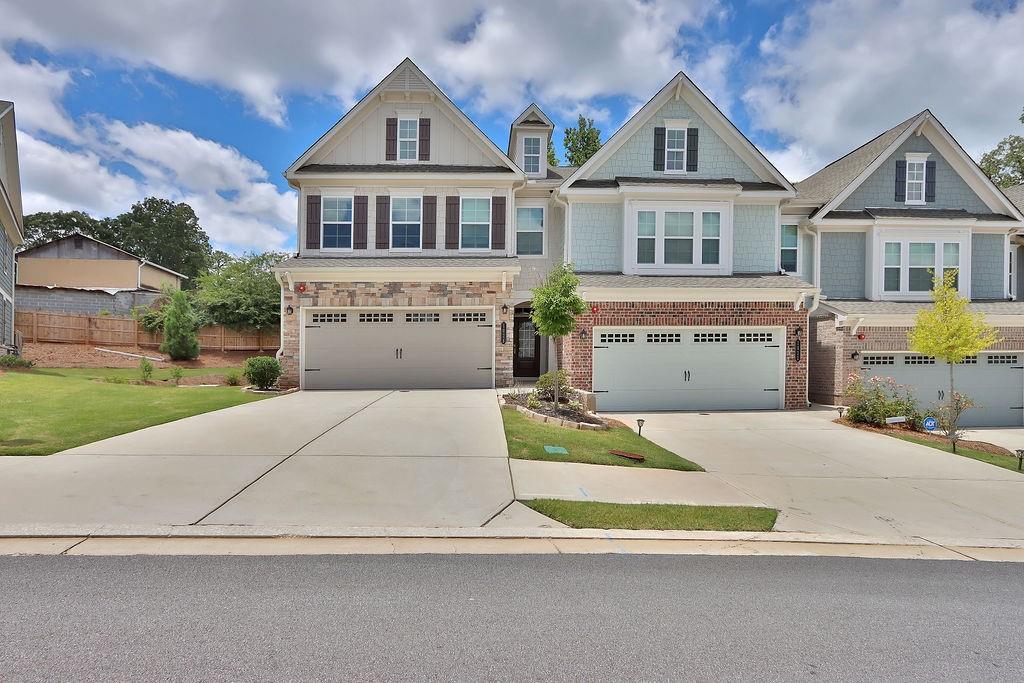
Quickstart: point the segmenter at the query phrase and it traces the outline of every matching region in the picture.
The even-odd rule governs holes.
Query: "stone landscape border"
[[[564,419],[546,415],[531,410],[523,406],[516,404],[509,404],[526,417],[534,421],[556,425],[571,429],[595,431],[599,431],[608,429],[608,425],[604,424],[593,424]]]

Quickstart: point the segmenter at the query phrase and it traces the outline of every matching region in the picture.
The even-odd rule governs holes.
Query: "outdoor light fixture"
[[[1024,468],[1024,449],[1017,449],[1016,452],[1018,460],[1018,471],[1022,471],[1022,468]]]
[[[502,315],[507,315],[509,311],[509,308],[507,304],[503,304],[501,307],[501,311]]]
[[[802,331],[801,327],[796,327],[794,330],[794,336],[797,338],[801,337]]]
[[[293,315],[294,311],[294,308],[290,305],[286,307],[285,312],[288,316]]]
[[[854,360],[858,359],[860,356],[859,351],[855,351],[853,352],[852,352],[850,357],[853,361]]]
[[[301,294],[301,293],[305,293],[307,288],[305,284],[301,283],[296,286],[296,290]]]
[[[863,333],[859,333],[858,335],[857,333],[857,339],[863,341],[866,337],[867,336]]]
[[[638,426],[638,435],[642,435],[642,429],[645,423],[645,419],[639,417],[636,421]],[[1018,451],[1019,454],[1022,451]]]
[[[841,405],[836,407],[838,414],[840,420],[841,420],[846,409],[846,407]]]
[[[579,330],[579,337],[582,339],[586,339],[588,335],[586,330],[587,329],[583,328]]]

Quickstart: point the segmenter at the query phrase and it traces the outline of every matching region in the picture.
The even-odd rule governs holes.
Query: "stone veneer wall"
[[[418,306],[470,306],[495,305],[495,383],[497,387],[512,386],[512,303],[500,282],[305,282],[308,291],[301,293],[284,289],[282,308],[286,309],[290,305],[296,310],[292,315],[282,314],[282,346],[279,356],[283,372],[280,382],[281,387],[294,387],[299,385],[300,307],[395,307]],[[500,337],[501,322],[507,322],[507,341],[502,345]],[[499,307],[506,302],[510,305],[509,313],[503,316]]]
[[[583,390],[592,390],[592,339],[594,326],[783,326],[787,328],[786,344],[785,407],[791,409],[806,408],[807,370],[807,332],[808,315],[806,310],[794,311],[792,303],[786,302],[588,302],[589,306],[597,308],[597,313],[588,312],[579,317],[579,326],[576,333],[563,339],[559,351],[559,365],[569,372],[572,385]],[[795,360],[796,331],[799,327],[803,349],[800,361]],[[579,331],[587,332],[585,338],[580,338]]]
[[[851,358],[853,352],[909,351],[908,334],[913,326],[860,327],[857,334],[864,334],[866,339],[860,340],[850,334],[847,328],[835,329],[835,318],[830,314],[812,320],[810,391],[811,401],[819,403],[839,404],[844,403],[842,396],[848,377],[861,369],[860,360]],[[1024,327],[997,327],[1001,341],[992,347],[989,351],[1024,351]]]

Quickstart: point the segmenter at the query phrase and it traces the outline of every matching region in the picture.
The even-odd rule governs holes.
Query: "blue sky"
[[[272,2],[226,3],[192,2],[137,2],[128,13],[120,2],[79,3],[44,0],[31,4],[0,1],[0,98],[16,101],[26,211],[80,209],[96,215],[116,214],[148,194],[190,202],[217,246],[234,251],[294,248],[295,200],[280,172],[404,57],[410,56],[501,147],[505,146],[509,121],[533,100],[562,128],[582,113],[595,118],[605,139],[679,69],[684,70],[787,175],[795,181],[917,111],[929,106],[975,157],[1020,126],[1015,122],[1023,104],[1024,12],[1016,1],[918,0],[830,0],[822,2],[611,0],[506,3],[463,0],[436,3],[395,0],[383,14],[379,2],[316,3],[300,8]]]

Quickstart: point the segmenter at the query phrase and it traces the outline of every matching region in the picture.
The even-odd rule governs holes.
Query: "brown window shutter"
[[[354,199],[354,230],[353,245],[354,249],[367,249],[368,196],[356,196]]]
[[[895,182],[894,195],[894,201],[899,202],[906,202],[906,160],[896,160]]]
[[[376,249],[389,249],[390,243],[389,229],[390,227],[390,197],[386,195],[376,197]]]
[[[698,157],[699,135],[699,129],[695,128],[687,128],[686,167],[687,172],[694,172],[698,171]]]
[[[665,127],[654,127],[653,171],[665,171],[665,157],[666,131]]]
[[[437,196],[424,196],[422,200],[422,249],[436,249],[436,244],[437,222],[436,220],[437,204]]]
[[[506,218],[506,197],[496,196],[492,198],[491,207],[491,249],[496,250],[501,250],[505,249]]]
[[[430,161],[430,126],[431,120],[428,118],[419,118],[419,125],[418,161]]]
[[[459,228],[460,198],[457,196],[446,196],[445,235],[445,249],[459,249]]]
[[[321,209],[321,195],[307,195],[306,237],[306,249],[315,250],[320,249]]]
[[[386,118],[385,160],[392,161],[397,160],[397,148],[398,118]]]
[[[929,203],[934,203],[936,200],[936,172],[937,170],[936,161],[932,160],[928,160],[926,163],[925,190],[925,201]]]

